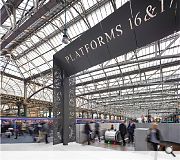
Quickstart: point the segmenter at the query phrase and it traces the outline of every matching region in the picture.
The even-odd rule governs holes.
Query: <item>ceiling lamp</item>
[[[62,39],[62,43],[67,44],[69,43],[69,38],[68,40],[67,32],[66,19],[66,6],[67,8],[66,4],[66,0],[65,1],[64,5],[65,9],[65,19],[64,30],[64,34]]]

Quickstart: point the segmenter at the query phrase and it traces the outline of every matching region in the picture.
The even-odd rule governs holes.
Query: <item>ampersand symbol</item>
[[[153,9],[152,5],[150,5],[146,8],[146,12],[147,14],[145,16],[144,21],[148,21],[149,20],[157,15],[157,13],[154,13],[154,12],[156,8],[155,6]]]

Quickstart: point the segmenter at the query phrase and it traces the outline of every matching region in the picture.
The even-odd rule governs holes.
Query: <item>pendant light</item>
[[[65,14],[65,18],[64,31],[63,38],[62,39],[62,43],[67,44],[69,43],[69,38],[68,40],[67,31],[66,20],[66,16],[67,12],[66,14],[66,9],[67,5],[66,7],[67,3],[66,5],[66,0],[65,0],[64,5]]]

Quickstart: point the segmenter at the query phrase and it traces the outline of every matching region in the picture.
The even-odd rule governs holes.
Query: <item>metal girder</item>
[[[2,40],[1,49],[3,49],[12,41],[24,31],[29,27],[36,21],[48,12],[60,2],[57,1],[51,0],[42,7],[32,16],[18,28],[6,39],[3,42]],[[13,48],[13,45],[10,46],[12,47],[8,47],[8,49]],[[15,47],[18,44],[14,44]]]
[[[118,65],[116,64],[112,64],[104,67],[104,69],[106,69],[116,67],[118,66],[130,64],[144,62],[149,62],[162,59],[173,58],[178,58],[180,55],[178,54],[176,55],[171,55],[159,56],[151,58],[142,59],[138,60],[134,60],[126,61],[118,63]],[[175,42],[180,36],[178,33],[176,34],[161,40],[161,44],[163,42],[165,42],[173,40]],[[72,77],[82,76],[80,75],[88,74],[93,72],[102,70],[102,68],[98,68],[90,71],[89,70],[82,72],[78,73]],[[159,51],[159,52],[163,52],[169,49],[173,49],[179,47],[180,45],[178,45],[171,47],[170,43],[169,45],[170,46],[164,49]],[[154,45],[154,43],[153,43],[149,45],[141,48],[142,49],[147,48]],[[155,54],[156,52],[156,51],[154,52],[148,54]]]
[[[49,70],[46,70],[40,73],[34,75],[25,79],[26,82],[28,82],[39,77],[45,76],[46,75],[50,73],[52,73],[52,69],[47,69]]]
[[[42,84],[35,82],[30,81],[33,79],[28,79],[28,82],[27,79],[24,79],[14,75],[12,75],[8,73],[4,72],[1,71],[1,76],[3,73],[3,76],[9,77],[15,79],[23,81],[32,83],[38,86],[42,86]],[[49,86],[45,87],[52,90],[53,90],[53,88]],[[36,78],[36,75],[34,75],[35,77],[33,78]],[[46,75],[45,73],[44,75]],[[40,77],[39,75],[38,77]],[[42,75],[41,74],[41,76],[42,76]]]
[[[178,58],[180,57],[180,53],[179,53],[175,55],[174,55],[156,56],[158,57],[148,58],[136,60],[133,60],[121,62],[117,64],[113,64],[103,68],[103,69],[107,69],[115,67],[123,66],[124,65],[133,64],[146,62],[150,62],[158,60],[167,59],[174,58]],[[81,76],[82,75],[91,73],[102,70],[102,68],[99,68],[97,69],[85,72],[81,72],[77,74],[72,76],[73,77]],[[179,47],[180,47],[180,45],[176,46],[174,46],[166,49],[173,49]]]
[[[116,8],[117,10],[116,2],[115,1],[117,0],[110,0],[111,3],[115,12]]]
[[[77,95],[78,96],[80,97],[81,96],[96,94],[98,94],[103,93],[116,91],[129,89],[142,87],[151,86],[159,84],[161,84],[161,81],[157,81],[154,83],[137,84],[131,85],[133,84],[119,87],[109,88],[99,90],[86,93]],[[172,79],[166,80],[165,79],[164,84],[170,82],[179,82],[180,80],[180,78],[174,78],[176,79]]]
[[[4,48],[8,49],[9,51],[16,47],[18,44],[19,46],[19,42],[21,42],[25,39],[31,34],[41,27],[42,25],[46,23],[46,20],[40,18],[43,16],[47,14],[49,14],[49,19],[54,16],[58,13],[63,10],[64,6],[62,5],[60,9],[59,5],[63,4],[61,2],[63,1],[59,0],[49,0],[49,2],[48,2],[43,6],[33,15],[27,20],[19,27],[15,30],[12,33],[9,37],[2,41],[1,48],[3,52],[2,51],[2,55],[7,54],[7,51],[3,51]],[[30,29],[28,28],[37,21],[39,22],[35,24],[37,25],[32,26],[34,27]],[[12,41],[16,39],[18,36],[18,43],[12,43]],[[67,2],[71,3],[75,1],[72,0]],[[26,30],[29,29],[27,33],[23,31],[25,31]],[[50,14],[48,13],[53,12]],[[20,34],[24,33],[23,34],[23,35]]]
[[[0,17],[1,17],[0,21],[0,25],[1,25],[6,21],[13,11],[13,8],[18,8],[18,7],[22,2],[24,0],[7,0],[5,3],[7,4],[3,5],[1,9],[0,10],[1,16]],[[8,12],[6,8],[6,6],[9,10],[9,14]]]
[[[147,102],[145,101],[150,99],[153,100],[159,99],[161,102],[160,98],[161,98],[165,95],[157,95],[153,96],[149,95],[150,96],[138,97],[133,97],[133,103],[134,101],[137,102]],[[109,104],[109,102],[113,102],[111,103],[116,102],[122,102],[131,101],[131,97],[129,97],[125,99],[118,99],[120,100],[115,99],[111,100],[111,99],[106,100],[105,102],[100,100],[100,99],[96,102],[101,103]],[[169,100],[169,97],[172,99],[177,101],[177,96],[180,97],[180,93],[179,95],[170,95],[172,96],[168,95],[165,97],[163,98],[167,98],[163,100]]]
[[[14,59],[19,59],[30,52],[31,51],[33,50],[42,44],[46,42],[50,39],[54,37],[64,29],[64,26],[59,27],[57,30],[56,30],[52,32],[52,33],[45,37],[43,38],[45,39],[41,40],[30,48],[26,50],[21,54],[20,54]],[[104,0],[100,2],[99,1],[99,5],[96,4],[87,10],[86,11],[86,15],[90,14],[91,13],[99,8],[99,6],[101,6],[107,3],[110,0]],[[82,16],[80,15],[76,17],[75,18],[68,22],[67,22],[66,26],[67,28],[76,23],[82,19]]]
[[[32,47],[30,48],[22,54],[16,57],[15,59],[19,59],[20,58],[31,51],[32,50],[39,46],[43,43],[49,39],[50,39],[58,34],[61,31],[58,29],[56,30],[52,33],[46,37],[44,38],[45,39],[37,43]],[[101,6],[107,3],[110,0],[106,0],[99,2],[99,5],[96,4],[86,11],[86,14],[90,14],[91,13],[97,9],[100,7],[98,6]],[[33,79],[35,79],[46,74],[52,73],[51,72],[52,69],[47,69],[49,70],[43,71],[43,72],[27,78],[26,77],[25,81],[29,81]],[[83,17],[80,16],[76,17],[76,19],[74,19],[71,21],[67,23],[67,27],[70,26],[75,23],[79,21],[79,20]],[[61,29],[63,29],[62,27]]]
[[[45,86],[41,88],[28,97],[27,99],[29,99],[36,94],[42,90],[51,86],[52,85],[54,84],[50,84],[50,85]]]
[[[1,101],[2,103],[0,104],[14,103],[20,100],[24,100],[24,97],[17,96],[4,94],[1,94],[0,99],[1,97]],[[31,104],[46,104],[50,106],[52,106],[52,103],[50,102],[45,101],[41,100],[34,99],[30,99],[29,102]]]
[[[135,93],[137,96],[138,94],[138,96],[151,94],[152,95],[156,93],[159,93],[163,90],[152,90],[151,92],[147,91],[148,92],[143,92]],[[164,89],[164,93],[166,91],[176,91],[180,90],[180,89],[176,88],[173,88],[169,89]],[[119,96],[115,95],[110,97],[109,96],[103,97],[101,99],[113,98],[111,99],[116,98]],[[125,94],[121,96],[125,96],[123,97],[127,96],[132,96],[135,94],[131,93],[133,94]],[[92,98],[94,99],[90,99],[93,101],[94,100],[95,101],[99,99],[101,98]],[[82,97],[76,96],[80,98]]]
[[[1,75],[2,75],[16,79],[23,81],[24,81],[24,79],[14,75],[8,74],[10,73],[2,72],[1,70]]]
[[[139,74],[139,72],[148,72],[148,71],[157,70],[160,68],[160,65],[155,65],[157,66],[153,66],[145,68],[141,68],[141,70],[139,71],[139,69],[137,70],[127,72],[119,74],[114,75],[101,78],[92,80],[90,81],[88,81],[81,83],[76,84],[76,88],[78,86],[83,86],[88,84],[100,82],[100,81],[104,81],[108,79],[109,81],[109,79],[113,79],[118,77],[122,77],[135,74]],[[167,63],[165,63],[161,65],[162,68],[165,68],[178,65],[180,64],[180,60],[178,60],[173,62]]]
[[[28,82],[39,77],[44,76],[52,72],[52,69],[47,69],[49,70],[46,70],[42,72],[32,76],[25,79],[26,82]],[[162,59],[175,58],[179,58],[180,56],[180,54],[176,55],[171,55],[159,57],[157,57],[149,59],[142,60],[138,60],[138,62],[141,61],[142,62],[146,61],[150,61]],[[85,85],[83,84],[86,83],[86,82],[83,82],[84,83],[80,83],[75,86],[80,86],[80,84],[81,84]],[[87,83],[87,84],[92,83],[92,81],[87,81]],[[135,72],[139,72],[137,71],[135,70]],[[120,74],[123,75],[125,74]],[[135,63],[134,61],[133,63]],[[93,81],[94,83],[94,80]]]

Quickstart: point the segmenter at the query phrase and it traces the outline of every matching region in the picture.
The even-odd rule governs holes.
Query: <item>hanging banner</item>
[[[114,12],[99,23],[87,31],[80,37],[55,54],[54,57],[58,62],[59,67],[64,70],[68,77],[69,76],[104,62],[111,59],[127,53],[141,47],[158,40],[171,34],[180,29],[179,20],[179,10],[180,0],[131,0],[126,3],[121,7]]]

